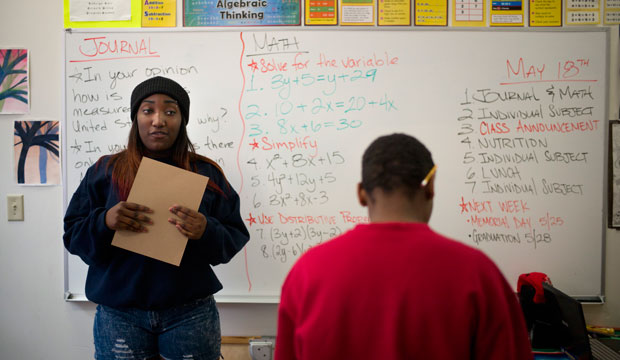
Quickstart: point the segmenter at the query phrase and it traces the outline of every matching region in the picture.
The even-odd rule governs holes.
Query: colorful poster
[[[534,27],[545,27],[562,26],[562,0],[529,0],[529,26]]]
[[[415,7],[415,25],[420,26],[447,26],[448,22],[448,4],[447,0],[416,0]]]
[[[482,27],[486,26],[486,17],[485,10],[486,4],[485,0],[453,0],[452,6],[453,10],[453,14],[452,26],[459,27],[463,26],[472,27]]]
[[[620,0],[605,0],[604,15],[604,25],[613,25],[620,24]]]
[[[378,26],[411,26],[411,0],[378,0]]]
[[[305,25],[337,25],[338,21],[337,14],[337,0],[305,0]]]
[[[341,0],[341,6],[340,10],[341,18],[340,25],[374,25],[375,13],[375,5],[374,0]]]
[[[0,49],[0,114],[24,114],[29,112],[29,78],[28,74],[29,64],[28,50],[24,49],[14,49]]]
[[[278,25],[301,25],[301,15],[300,0],[193,0],[184,0],[184,26],[190,27],[207,26],[255,26]]]
[[[524,17],[523,0],[510,0],[506,1],[496,0],[491,0],[491,11],[490,9],[491,26],[524,26]]]
[[[130,1],[130,18],[127,20],[95,20],[99,17],[93,17],[87,18],[80,16],[79,18],[84,20],[75,21],[71,12],[71,3],[75,0],[64,0],[64,28],[109,28],[132,27],[141,27],[141,0],[122,0],[125,1]]]
[[[142,0],[142,27],[176,27],[176,0]]]
[[[18,184],[41,185],[51,185],[60,184],[60,168],[59,121],[14,121],[14,167],[16,178]]]

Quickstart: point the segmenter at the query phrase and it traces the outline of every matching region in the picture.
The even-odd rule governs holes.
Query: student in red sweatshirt
[[[298,260],[288,275],[282,288],[275,353],[276,360],[301,359],[305,360],[354,359],[457,359],[504,360],[533,358],[522,313],[515,294],[494,263],[481,251],[436,233],[427,224],[431,215],[435,190],[434,180],[436,167],[427,148],[415,138],[404,134],[394,134],[376,139],[364,153],[362,163],[362,179],[358,187],[359,202],[368,208],[370,223],[359,225],[344,234],[311,249]]]

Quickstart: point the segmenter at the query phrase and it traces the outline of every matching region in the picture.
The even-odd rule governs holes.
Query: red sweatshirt
[[[275,353],[276,360],[297,359],[319,360],[336,359],[473,359],[490,360],[533,359],[522,313],[515,294],[493,262],[480,251],[435,233],[424,223],[373,223],[359,226],[341,236],[311,249],[301,257],[291,270],[282,288]]]

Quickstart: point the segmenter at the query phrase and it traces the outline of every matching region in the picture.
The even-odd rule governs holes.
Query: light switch
[[[7,212],[9,221],[24,221],[24,210],[23,201],[24,195],[7,195]]]

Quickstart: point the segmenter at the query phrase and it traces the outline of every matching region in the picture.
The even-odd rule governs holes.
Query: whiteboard
[[[129,100],[132,87],[150,76],[170,76],[187,88],[191,99],[188,133],[198,152],[217,161],[242,199],[241,213],[252,236],[247,246],[229,263],[214,268],[225,288],[215,296],[221,302],[277,302],[282,282],[294,261],[309,248],[368,220],[366,210],[357,203],[355,189],[360,177],[360,156],[375,137],[399,131],[415,135],[429,147],[438,166],[434,210],[430,225],[439,232],[486,252],[497,264],[515,290],[519,274],[535,271],[547,273],[557,287],[574,296],[595,297],[602,294],[606,163],[608,30],[572,31],[444,31],[364,31],[185,31],[176,29],[167,31],[67,32],[65,38],[64,184],[66,205],[88,167],[100,157],[123,149],[130,125]],[[66,299],[83,299],[86,267],[79,258],[66,254]]]

